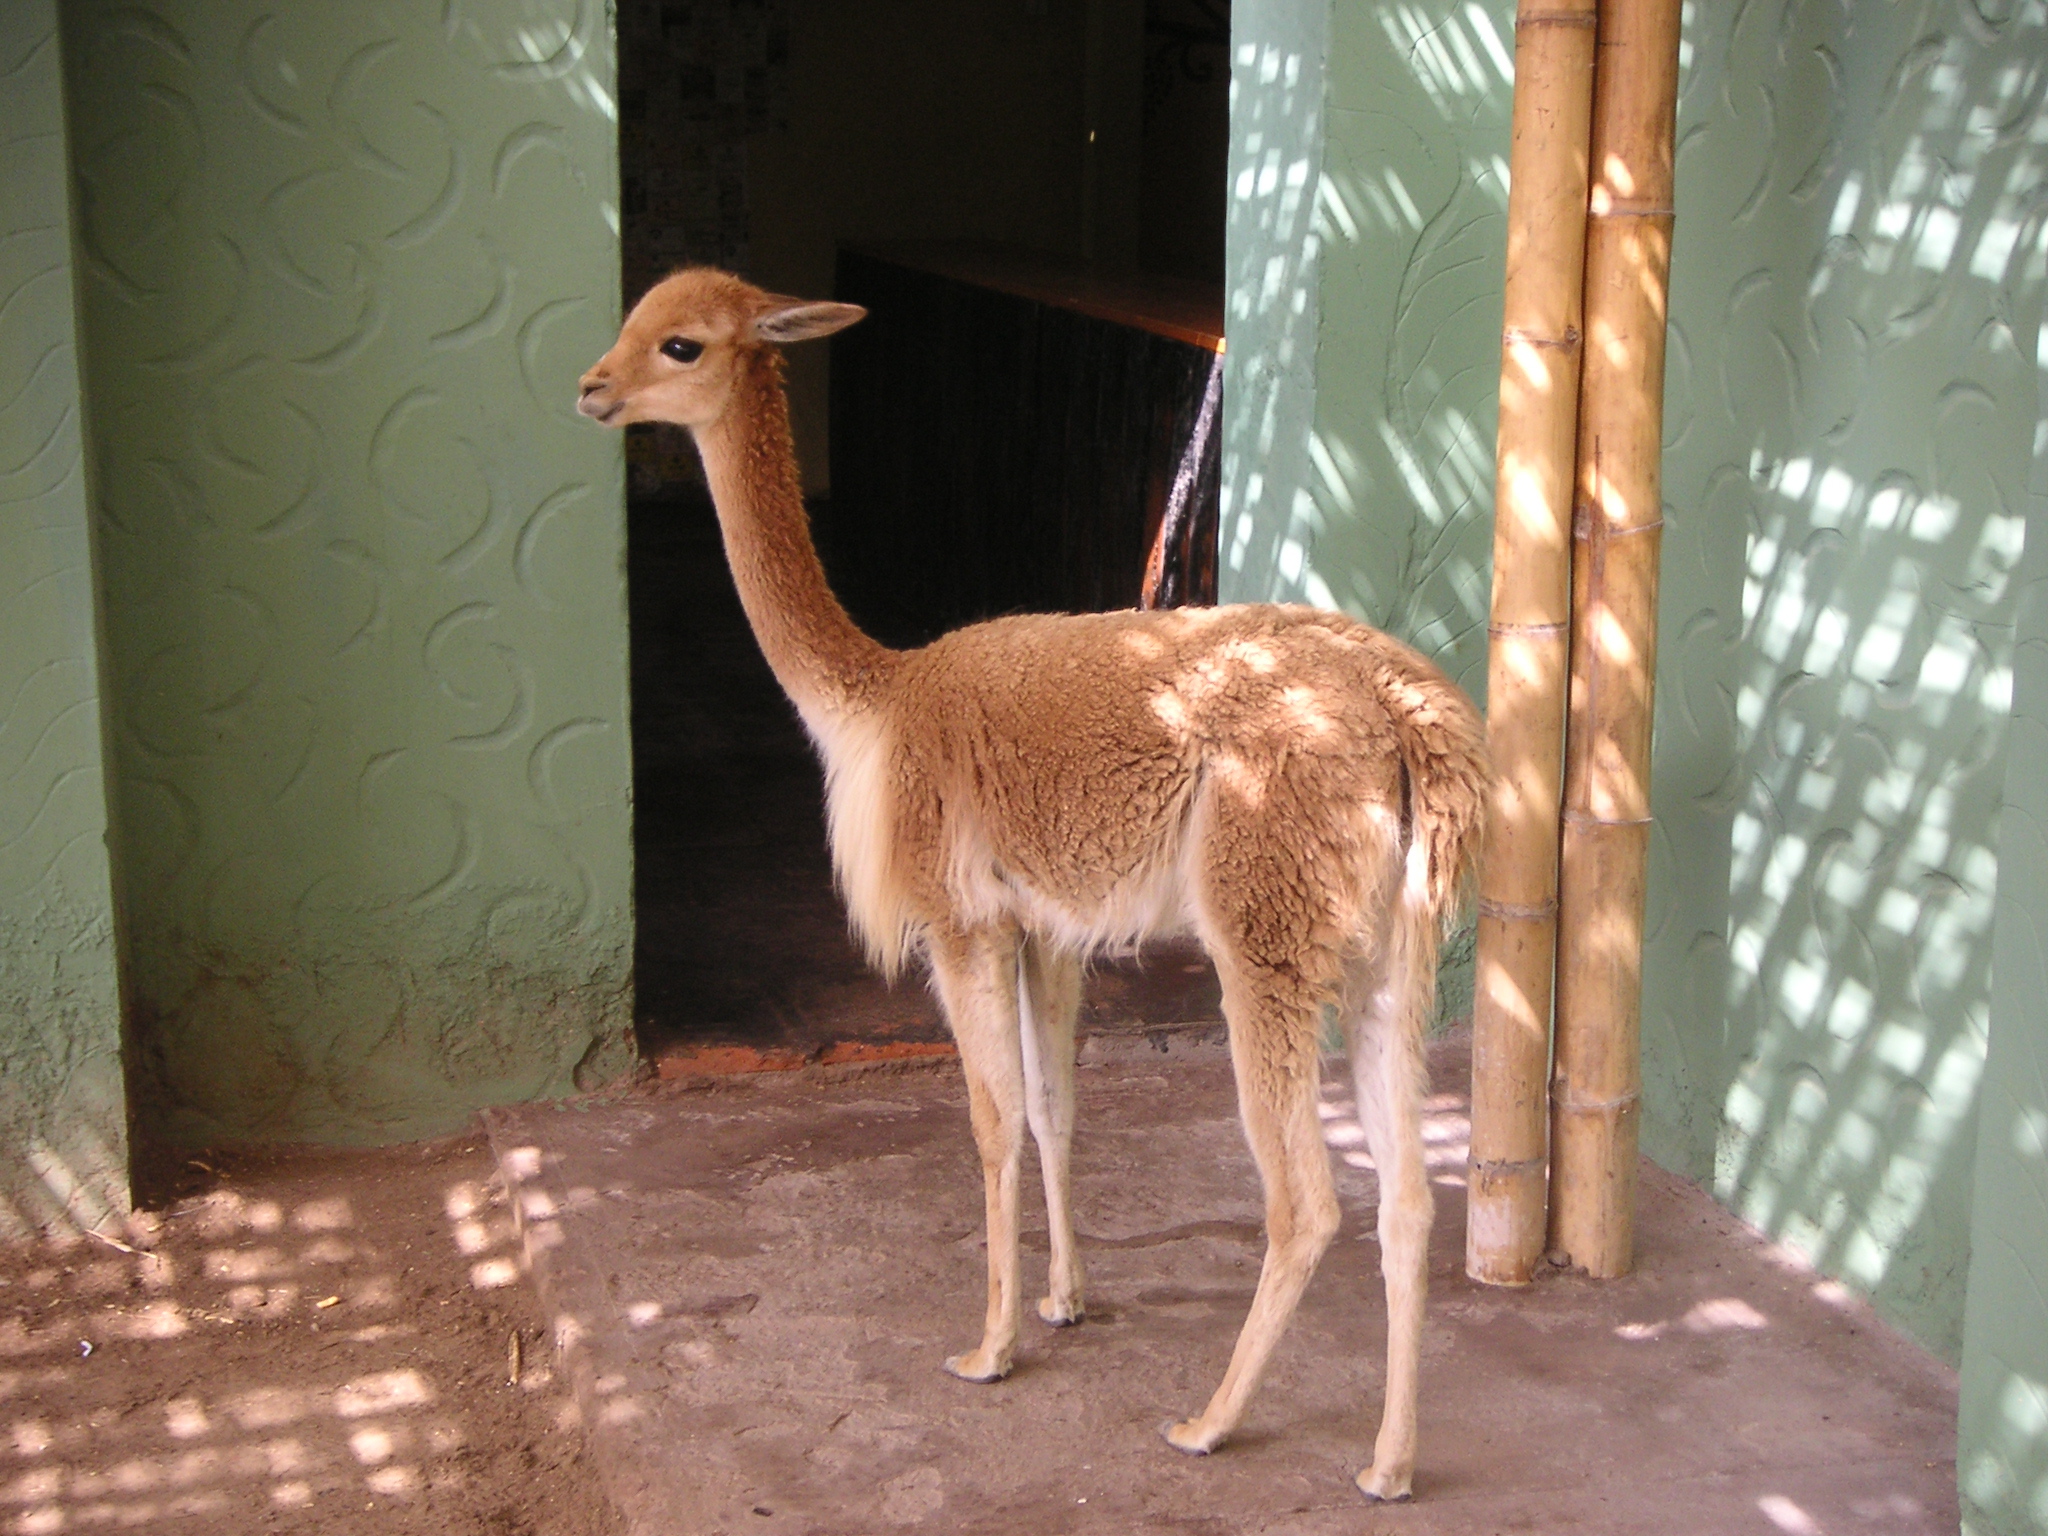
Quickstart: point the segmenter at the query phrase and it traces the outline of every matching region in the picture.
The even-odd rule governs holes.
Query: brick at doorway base
[[[847,1064],[952,1057],[957,1053],[949,1042],[876,1042],[840,1041],[808,1054],[784,1047],[759,1048],[736,1044],[711,1044],[683,1047],[663,1053],[656,1063],[658,1076],[663,1080],[790,1071],[813,1065],[835,1066]]]

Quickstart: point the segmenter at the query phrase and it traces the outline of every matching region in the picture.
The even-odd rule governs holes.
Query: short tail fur
[[[1491,772],[1485,749],[1483,724],[1475,708],[1459,689],[1431,667],[1427,675],[1408,677],[1389,702],[1397,712],[1401,753],[1408,780],[1409,846],[1402,905],[1418,904],[1440,930],[1456,917],[1470,882],[1476,877],[1490,796]]]

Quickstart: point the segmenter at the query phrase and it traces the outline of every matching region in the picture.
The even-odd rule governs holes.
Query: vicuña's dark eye
[[[678,336],[669,338],[662,343],[660,350],[664,355],[679,363],[688,364],[699,359],[703,351],[703,344],[693,339]]]

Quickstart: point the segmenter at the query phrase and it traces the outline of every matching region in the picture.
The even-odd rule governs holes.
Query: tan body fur
[[[1478,717],[1464,694],[1410,648],[1341,614],[1284,606],[1009,617],[960,629],[917,651],[888,651],[859,632],[826,587],[799,494],[776,343],[828,334],[861,317],[855,307],[781,299],[701,268],[667,278],[634,309],[616,346],[583,378],[580,410],[607,424],[666,419],[696,432],[740,596],[766,656],[809,728],[825,763],[833,858],[854,926],[886,973],[925,957],[959,1047],[986,1181],[990,1294],[981,1344],[946,1367],[969,1381],[1007,1374],[1022,1320],[1018,1204],[1025,1126],[1039,1145],[1052,1252],[1041,1316],[1057,1325],[1081,1320],[1083,1279],[1068,1201],[1075,1025],[1086,957],[1164,934],[1194,932],[1218,966],[1245,1130],[1265,1183],[1268,1249],[1257,1292],[1224,1379],[1202,1414],[1165,1431],[1175,1447],[1205,1453],[1230,1434],[1335,1229],[1339,1214],[1316,1106],[1322,1010],[1334,1004],[1347,1030],[1362,1122],[1381,1181],[1379,1231],[1390,1314],[1382,1430],[1359,1487],[1376,1499],[1408,1497],[1415,1455],[1415,1399],[1431,1202],[1421,1147],[1422,1034],[1433,996],[1437,939],[1475,854],[1488,783]]]

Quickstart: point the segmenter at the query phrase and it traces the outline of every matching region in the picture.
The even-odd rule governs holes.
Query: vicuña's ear
[[[754,316],[753,326],[758,338],[773,343],[788,343],[828,336],[853,324],[865,317],[867,312],[862,306],[832,302],[816,302],[770,296],[765,307]]]

